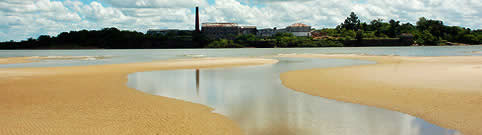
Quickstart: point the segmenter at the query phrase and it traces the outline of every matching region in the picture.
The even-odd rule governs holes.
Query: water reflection
[[[153,94],[180,99],[209,106],[215,108],[215,112],[222,114],[237,122],[248,135],[292,135],[296,134],[313,135],[431,135],[454,135],[456,132],[438,127],[422,120],[405,114],[372,107],[334,101],[312,96],[294,91],[284,87],[279,79],[279,74],[282,72],[320,67],[344,66],[358,64],[369,64],[374,62],[350,60],[283,58],[281,58],[279,64],[271,65],[218,69],[205,69],[200,75],[200,70],[186,70],[143,72],[129,75],[128,86]]]
[[[200,70],[198,69],[196,69],[196,93],[199,97],[199,91],[200,77],[199,78],[200,74]]]

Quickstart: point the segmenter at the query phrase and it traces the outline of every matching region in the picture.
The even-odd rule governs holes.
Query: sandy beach
[[[34,58],[32,57],[12,57],[10,58],[0,58],[0,64],[10,64],[25,63],[30,63],[35,61],[32,60],[30,60]]]
[[[33,56],[29,57],[14,57],[0,58],[0,64],[11,64],[28,63],[39,62],[43,60],[93,60],[106,59],[111,58],[108,56]]]
[[[6,68],[0,69],[0,126],[0,134],[119,134],[195,134],[216,135],[227,134],[231,135],[242,134],[237,124],[221,115],[213,113],[211,108],[201,105],[148,94],[129,88],[125,85],[127,81],[127,75],[136,72],[159,70],[208,68],[271,64],[276,63],[277,60],[248,58],[203,58],[199,59],[171,60],[155,62],[108,65],[80,66],[70,67],[26,68]]]
[[[368,56],[346,55],[327,55],[307,54],[305,55],[284,55],[280,57],[326,58],[333,58],[367,60],[376,61],[378,64],[332,68],[312,69],[308,70],[287,72],[280,75],[284,85],[292,89],[312,95],[347,102],[379,107],[401,112],[413,115],[445,128],[454,129],[460,131],[466,135],[482,135],[482,56],[458,56],[436,57],[412,57],[390,56]]]

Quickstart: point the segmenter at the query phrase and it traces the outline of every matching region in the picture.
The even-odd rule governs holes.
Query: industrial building
[[[221,39],[219,38],[229,39],[233,38],[235,36],[240,34],[240,29],[237,23],[204,23],[203,22],[201,31],[203,35],[211,39]]]
[[[307,37],[311,36],[311,26],[304,24],[300,23],[296,23],[289,26],[284,29],[279,29],[275,28],[271,29],[272,28],[262,29],[258,30],[257,36],[262,37],[269,37],[273,36],[277,33],[290,33],[294,35],[294,36],[303,37]]]
[[[258,30],[255,26],[240,26],[236,23],[202,23],[202,29],[200,29],[199,10],[196,6],[195,30],[188,30],[166,29],[152,29],[148,30],[147,34],[153,35],[157,34],[164,35],[171,33],[176,34],[190,32],[188,33],[198,34],[200,33],[210,39],[234,39],[238,35],[247,34],[251,34],[256,35],[260,37],[269,37],[273,36],[277,33],[291,33],[296,36],[301,37],[307,37],[311,36],[311,26],[304,24],[300,23],[296,23],[287,27],[284,29],[262,29]]]
[[[240,29],[240,33],[243,34],[251,34],[256,35],[257,33],[257,27],[255,26],[241,26]]]
[[[199,7],[196,7],[196,12],[195,25],[195,29],[194,31],[190,30],[186,30],[172,29],[149,29],[146,34],[151,35],[167,35],[169,33],[175,34],[176,35],[190,33],[200,33],[199,24]]]
[[[257,35],[259,37],[270,37],[274,36],[275,33],[276,35],[276,28],[273,29],[269,28],[265,28],[267,29],[262,29],[258,30]]]
[[[291,25],[287,27],[286,27],[285,31],[289,33],[291,33],[295,36],[302,37],[307,37],[311,36],[311,26],[309,26],[305,24],[300,23],[296,23]]]
[[[204,23],[202,24],[202,28],[201,30],[202,34],[211,39],[233,39],[235,36],[243,34],[252,34],[256,35],[257,30],[255,26],[240,26],[236,23]]]
[[[220,38],[228,39],[232,39],[236,36],[242,34],[251,34],[256,35],[259,37],[269,37],[273,36],[277,33],[290,33],[294,35],[294,36],[303,37],[307,37],[311,36],[311,30],[312,32],[311,26],[304,24],[300,23],[296,23],[289,26],[284,29],[275,29],[277,28],[269,29],[271,28],[266,29],[262,29],[258,30],[255,26],[240,26],[236,23],[203,23],[202,26],[202,33],[207,37],[211,39],[222,39]]]

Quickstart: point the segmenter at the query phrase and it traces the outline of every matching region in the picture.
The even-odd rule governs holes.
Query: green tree
[[[363,40],[363,31],[360,30],[356,32],[356,38],[355,36],[356,40],[361,41]]]
[[[356,38],[356,32],[353,30],[346,29],[342,29],[341,36],[341,37],[345,37],[345,39],[350,40],[352,40]]]
[[[390,36],[388,37],[394,38],[401,34],[400,32],[401,30],[400,31],[401,27],[400,29],[401,25],[400,27],[400,21],[396,21],[392,19],[392,20],[389,21],[390,26],[388,30],[386,35]]]
[[[363,34],[363,38],[376,38],[375,32],[373,31],[364,31]]]
[[[415,41],[419,44],[432,45],[436,45],[438,42],[438,38],[434,36],[427,30],[424,30],[426,31],[416,33],[415,37]]]
[[[383,20],[381,19],[375,19],[377,20],[372,20],[368,26],[368,31],[376,31],[380,29],[383,25],[382,22],[383,24]]]
[[[412,32],[416,31],[415,25],[414,27],[413,25],[409,23],[405,23],[401,25],[400,28],[400,32],[403,33],[414,33]]]
[[[351,12],[350,16],[345,19],[344,23],[341,24],[341,28],[344,28],[348,30],[352,30],[357,31],[360,29],[360,21],[357,15],[353,12]]]
[[[337,37],[340,36],[339,33],[340,32],[336,29],[325,28],[320,31],[324,33],[325,33],[329,36]]]
[[[368,29],[369,31],[373,31],[375,32],[375,36],[380,37],[385,37],[383,38],[387,37],[387,34],[390,28],[390,24],[388,23],[383,22],[383,20],[381,19],[376,19],[378,20],[373,20],[371,21],[369,27],[368,25]]]
[[[428,21],[425,17],[421,17],[416,23],[416,28],[421,31],[427,30],[429,27]]]
[[[257,40],[256,36],[252,34],[241,34],[243,35],[239,35],[235,37],[235,42],[244,44],[245,43],[253,42]]]
[[[243,46],[236,43],[233,40],[221,39],[220,40],[214,41],[206,46],[209,48],[242,48]]]
[[[420,21],[417,21],[417,26],[416,26],[419,31],[423,31],[427,30],[434,36],[439,37],[439,38],[443,36],[443,32],[445,27],[444,26],[442,21],[436,20],[429,20],[423,17],[418,20]]]

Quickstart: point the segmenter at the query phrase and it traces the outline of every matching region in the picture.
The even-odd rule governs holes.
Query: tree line
[[[209,48],[240,48],[245,47],[266,48],[282,48],[305,47],[342,47],[343,45],[342,41],[336,40],[314,40],[310,37],[297,37],[290,33],[277,33],[270,37],[258,37],[252,34],[238,35],[233,40],[225,39],[216,40],[209,43],[206,47]]]
[[[416,44],[425,45],[442,45],[448,42],[471,44],[482,44],[482,30],[474,30],[457,26],[447,26],[440,20],[434,20],[423,17],[418,20],[415,25],[408,23],[402,23],[393,19],[385,22],[381,19],[372,20],[370,23],[362,22],[353,11],[348,18],[334,29],[323,29],[319,31],[325,33],[328,35],[334,37],[350,39],[352,40],[371,39],[398,38],[402,36],[413,36]]]
[[[146,34],[134,31],[122,31],[116,28],[106,28],[99,30],[87,30],[64,32],[56,36],[41,35],[36,39],[31,38],[19,42],[11,41],[0,43],[0,49],[144,49],[167,48],[232,48],[251,47],[262,48],[285,47],[340,47],[347,43],[346,41],[353,41],[372,40],[410,38],[415,44],[424,45],[443,45],[449,43],[482,44],[482,31],[456,26],[446,26],[442,21],[427,19],[423,17],[418,20],[415,25],[410,23],[402,23],[393,19],[386,22],[380,19],[373,20],[369,23],[361,21],[353,11],[345,20],[344,22],[334,28],[327,28],[313,31],[319,33],[318,37],[297,37],[289,33],[277,33],[270,37],[260,37],[250,34],[237,36],[232,39],[225,39],[211,40],[205,37],[201,34],[190,32],[185,32],[161,34]]]
[[[199,44],[193,42],[192,33],[184,33],[160,35],[151,35],[133,31],[122,31],[116,28],[105,28],[101,30],[87,30],[64,32],[54,37],[46,35],[39,36],[37,39],[30,38],[24,41],[16,42],[12,41],[0,43],[0,49],[141,49],[164,48],[200,48]]]

